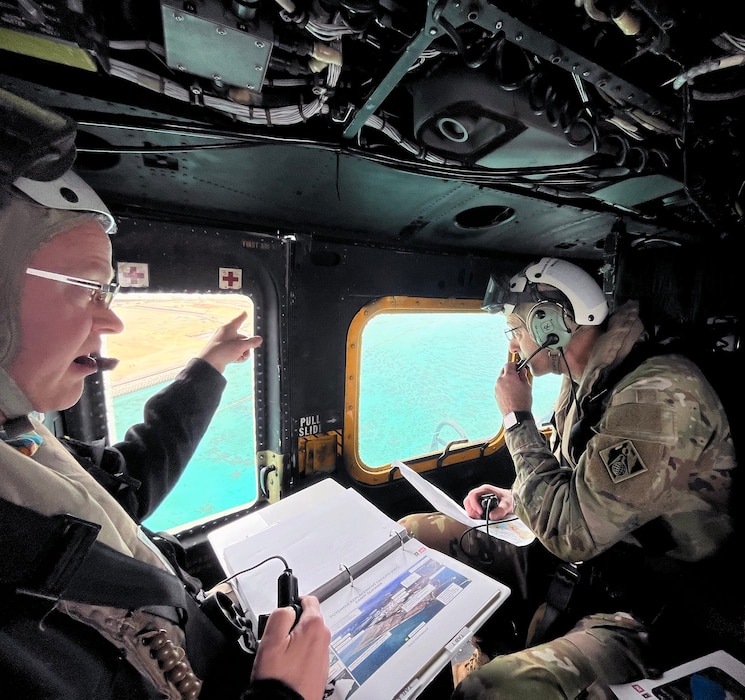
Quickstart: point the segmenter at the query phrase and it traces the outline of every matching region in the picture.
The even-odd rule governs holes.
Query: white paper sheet
[[[417,472],[403,462],[397,460],[392,462],[392,467],[397,467],[405,479],[440,512],[469,527],[476,527],[494,537],[511,543],[517,546],[523,546],[529,544],[535,539],[535,535],[516,516],[502,521],[488,522],[471,518],[462,507],[437,487],[426,480]]]

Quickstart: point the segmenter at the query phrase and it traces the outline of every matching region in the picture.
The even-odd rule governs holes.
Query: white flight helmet
[[[508,289],[504,288],[493,275],[490,279],[482,308],[492,313],[500,313],[511,314],[517,304],[541,301],[543,293],[532,288],[530,284],[546,284],[554,287],[566,296],[572,307],[571,311],[575,322],[580,325],[600,325],[606,318],[609,311],[608,304],[602,289],[587,272],[575,264],[556,258],[545,257],[536,263],[530,265],[510,279]]]
[[[74,172],[69,170],[59,178],[47,182],[20,177],[14,181],[13,185],[34,201],[48,208],[66,210],[91,212],[97,215],[108,235],[116,232],[116,223],[112,214],[94,190]]]

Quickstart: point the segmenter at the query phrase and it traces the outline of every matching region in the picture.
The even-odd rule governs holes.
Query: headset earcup
[[[571,338],[571,331],[566,322],[567,311],[559,303],[544,301],[536,304],[529,312],[526,319],[526,325],[531,336],[538,345],[543,345],[549,335],[554,334],[559,338],[558,342],[548,345],[549,348],[564,348],[569,342]]]

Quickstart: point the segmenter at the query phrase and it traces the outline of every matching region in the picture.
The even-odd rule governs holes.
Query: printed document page
[[[507,598],[510,590],[500,583],[447,556],[428,548],[414,539],[410,539],[393,554],[360,576],[321,604],[325,620],[332,631],[330,681],[334,688],[333,700],[341,700],[350,696],[355,700],[390,700],[394,698],[415,698],[480,626]]]
[[[745,665],[724,651],[717,651],[671,669],[656,679],[644,679],[626,684],[611,686],[613,692],[619,700],[745,700]]]
[[[390,465],[399,469],[403,477],[433,505],[436,510],[469,527],[476,527],[494,537],[509,542],[514,545],[521,546],[529,544],[535,539],[535,535],[516,516],[500,521],[490,521],[474,519],[468,516],[464,508],[433,484],[429,482],[413,469],[401,461],[396,460]]]

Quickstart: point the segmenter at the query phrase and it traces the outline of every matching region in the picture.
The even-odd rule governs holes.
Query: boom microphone
[[[554,333],[547,334],[547,336],[545,341],[532,353],[526,358],[519,362],[516,368],[518,372],[527,365],[528,362],[540,352],[553,345],[557,344],[560,340],[558,335]]]

